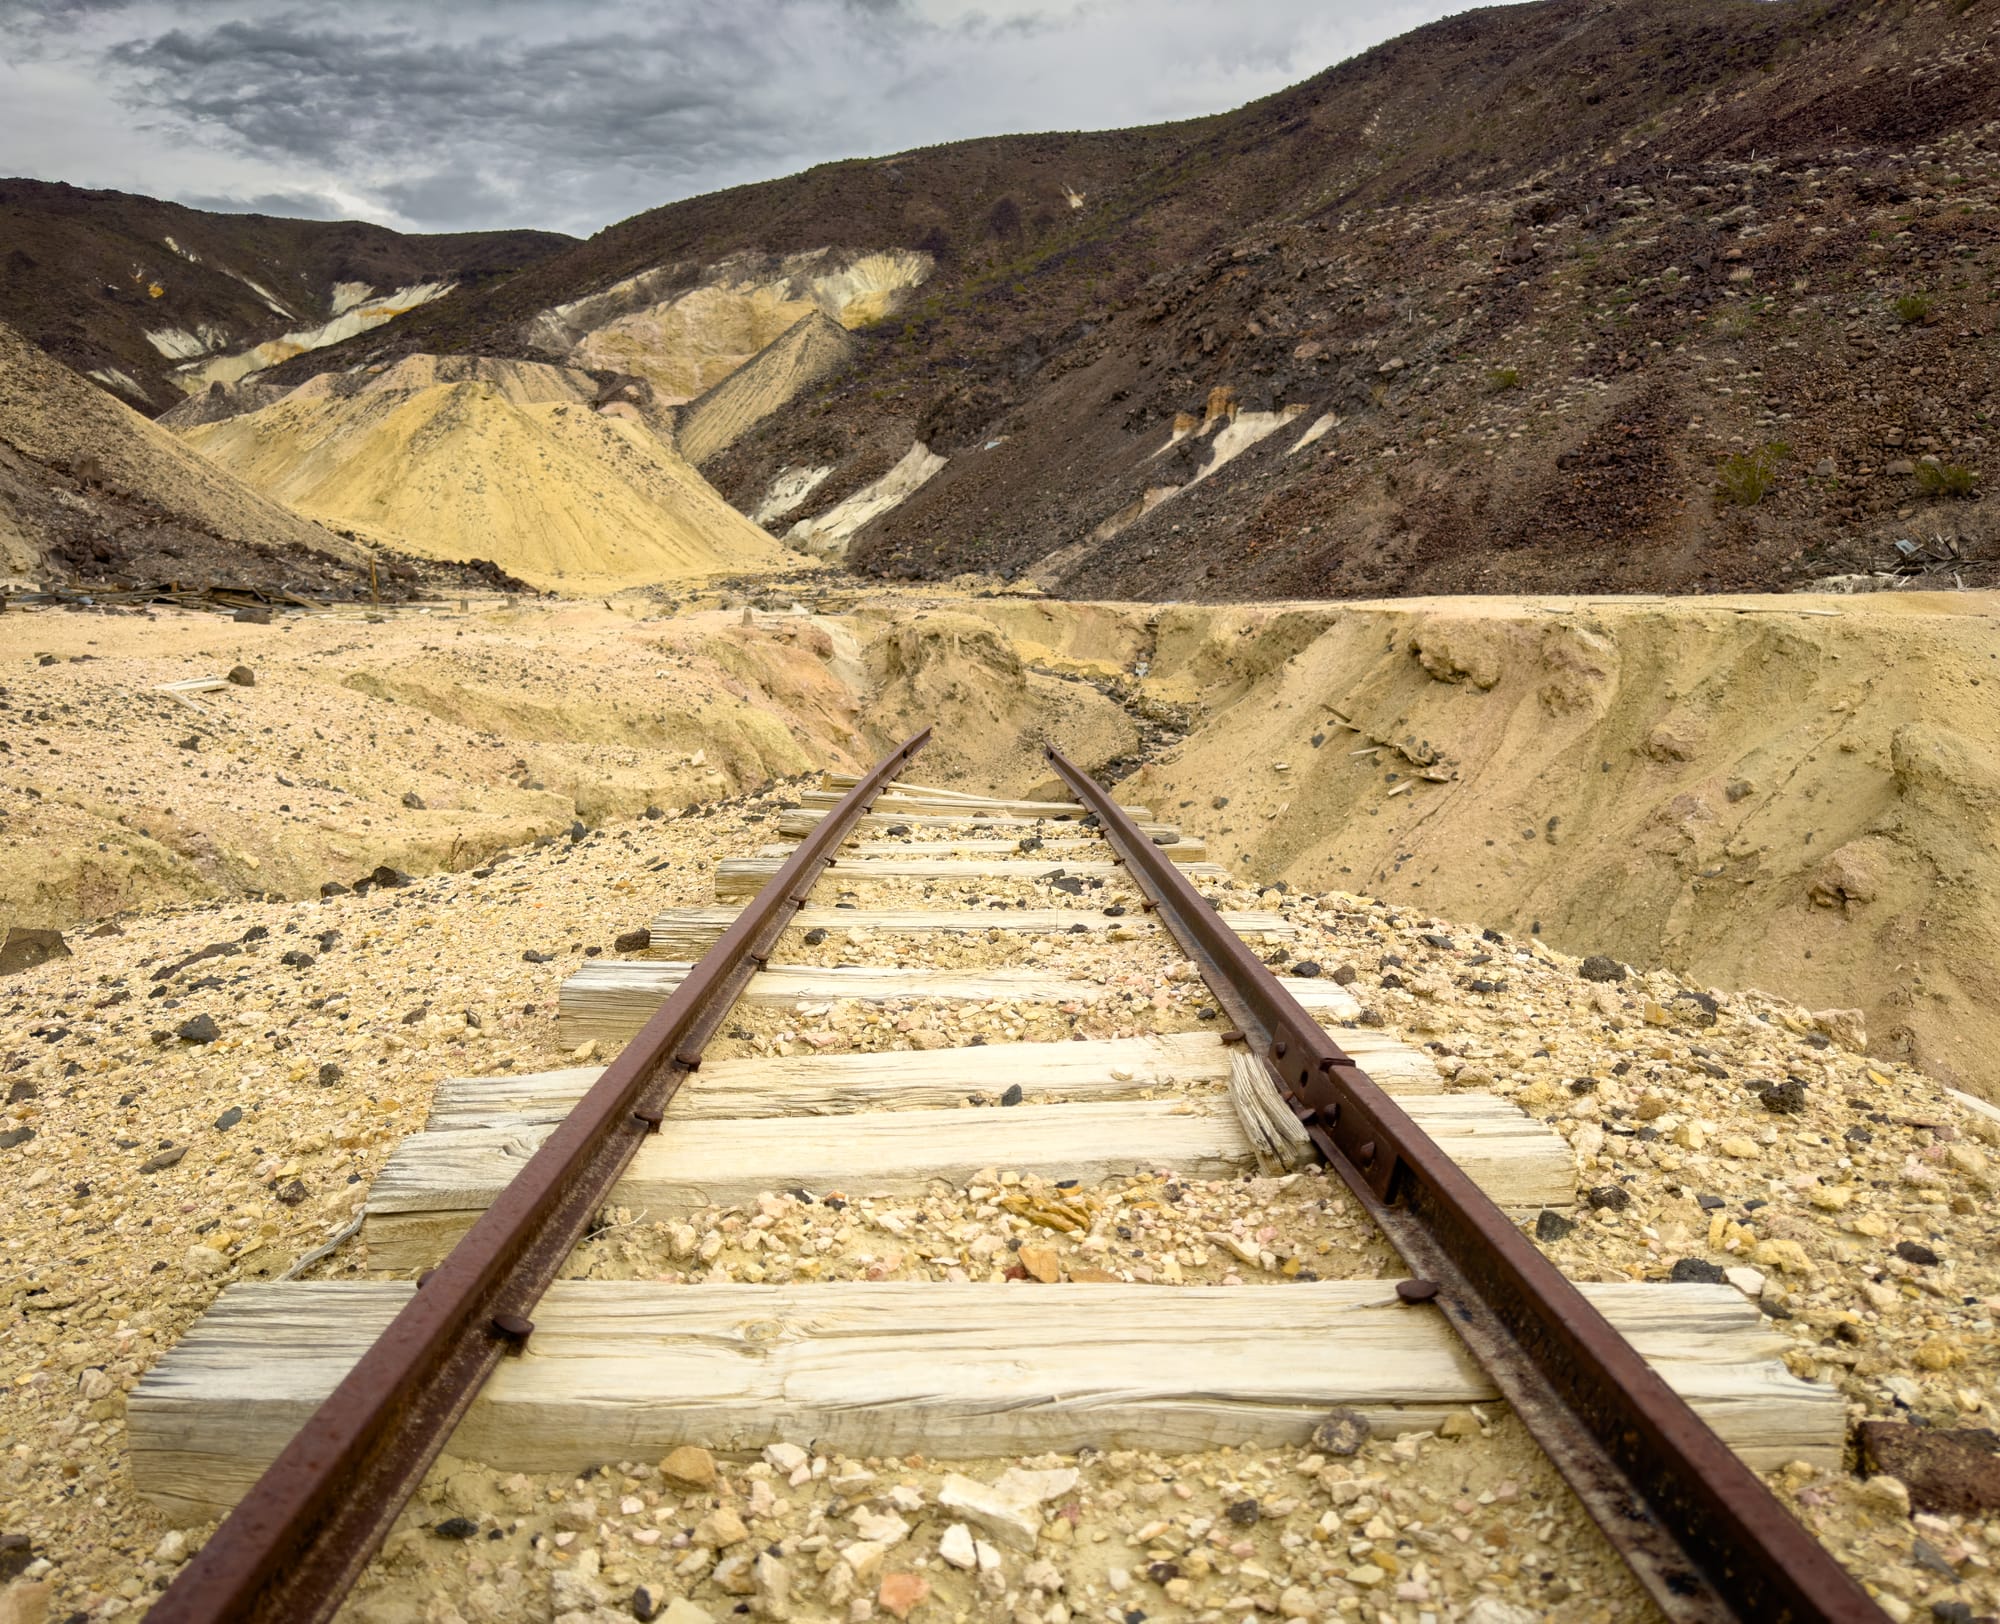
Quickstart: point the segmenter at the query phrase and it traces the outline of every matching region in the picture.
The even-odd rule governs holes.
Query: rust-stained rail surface
[[[1669,1619],[1790,1624],[1816,1620],[1880,1624],[1886,1617],[1855,1581],[1512,1223],[1317,1024],[1166,856],[1091,778],[1050,745],[1047,756],[1081,802],[1089,807],[1152,908],[1197,966],[1238,1035],[1267,1063],[1318,1148],[1421,1278],[1404,1283],[1403,1296],[1414,1304],[1435,1302]]]
[[[930,738],[928,727],[887,755],[815,828],[448,1256],[150,1610],[151,1624],[315,1624],[331,1618],[497,1362],[531,1335],[533,1308],[606,1199],[646,1134],[658,1128],[665,1107],[842,842],[882,788]]]

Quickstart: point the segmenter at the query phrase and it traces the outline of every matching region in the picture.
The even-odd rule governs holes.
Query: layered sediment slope
[[[583,372],[540,363],[414,356],[378,374],[322,375],[263,409],[189,429],[188,440],[219,464],[304,514],[348,527],[427,557],[487,558],[536,585],[588,590],[707,574],[777,568],[789,561],[777,543],[731,508],[629,405],[597,410],[598,385]]]
[[[752,358],[692,402],[678,415],[676,445],[689,461],[698,465],[720,452],[806,389],[846,364],[854,352],[855,342],[834,319],[815,309]]]

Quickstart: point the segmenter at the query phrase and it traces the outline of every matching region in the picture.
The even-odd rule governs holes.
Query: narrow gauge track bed
[[[688,1217],[705,1209],[841,1212],[858,1201],[891,1236],[906,1223],[891,1206],[949,1191],[1022,1220],[1005,1250],[954,1258],[944,1282],[814,1283],[806,1267],[786,1286],[565,1279],[544,1300],[523,1358],[504,1360],[451,1439],[452,1455],[503,1471],[576,1472],[617,1460],[628,1477],[676,1446],[760,1451],[798,1487],[836,1455],[866,1458],[1302,1446],[1329,1412],[1357,1412],[1384,1437],[1416,1441],[1497,1397],[1438,1312],[1399,1300],[1396,1277],[1316,1279],[1332,1246],[1240,1224],[1216,1231],[1181,1285],[1140,1284],[1116,1269],[1121,1216],[1231,1183],[1335,1211],[1346,1193],[1288,1148],[1276,1089],[1198,1015],[1199,988],[1160,970],[1164,941],[1111,851],[1077,857],[1082,810],[895,784],[861,820],[869,855],[830,868],[815,892],[887,887],[881,909],[810,909],[760,953],[734,1017],[782,1052],[697,1067],[598,1204],[684,1264]],[[228,1506],[413,1298],[408,1284],[316,1282],[234,1288],[131,1398],[134,1474],[160,1503],[192,1514]],[[690,1591],[736,1596],[765,1616],[1000,1607],[1064,1595],[1033,1617],[1093,1609],[1120,1620],[1129,1579],[1008,1574],[1003,1546],[1032,1555],[1073,1538],[1077,1509],[947,1481],[938,1548],[891,1572],[885,1550],[812,1561],[818,1596],[771,1549],[758,1558],[686,1529],[676,1573]],[[1836,1393],[1789,1377],[1758,1314],[1729,1287],[1590,1287],[1591,1299],[1735,1450],[1757,1465],[1837,1459],[1845,1419]],[[434,1264],[606,1074],[582,1066],[533,1076],[458,1080],[440,1090],[428,1129],[402,1145],[370,1196],[370,1264],[410,1273]],[[850,956],[901,939],[976,939],[1004,956],[1071,914],[1090,945],[1152,961],[1160,1028],[1155,1036],[950,1048],[932,1017],[953,1003],[1006,1004],[1028,1040],[1117,992],[1109,983],[1030,967],[855,962]],[[1349,1050],[1491,1199],[1523,1211],[1571,1205],[1576,1197],[1568,1147],[1504,1099],[1444,1092],[1420,1051],[1345,1030]],[[636,1032],[689,981],[688,964],[651,959],[592,963],[563,986],[564,1042],[618,1041]],[[1365,1528],[1314,1589],[1272,1585],[1272,1610],[1341,1612],[1405,1566]],[[1188,1547],[1150,1524],[1128,1542],[1153,1559],[1151,1608],[1208,1616],[1179,1561]],[[928,856],[998,818],[1063,841],[1063,858]],[[799,1033],[859,1019],[921,1034],[907,1053],[799,1054]],[[1321,1023],[1351,1021],[1359,1006],[1331,981],[1297,976],[1284,984]],[[780,861],[766,855],[718,864],[719,900],[772,877]],[[1463,1610],[1442,1557],[1397,1600]],[[1357,1472],[1312,1456],[1334,1508],[1315,1537],[1329,1541]],[[907,1489],[853,1515],[862,1537],[924,1504]],[[680,949],[722,919],[656,921],[654,943]],[[993,917],[932,930],[897,892],[915,888],[944,915]],[[903,860],[881,853],[884,809],[901,818]],[[850,787],[831,774],[806,807],[830,810]],[[1281,935],[1255,916],[1223,917],[1250,939]],[[1148,823],[1143,836],[1170,851],[1177,831]],[[1179,863],[1192,879],[1227,877],[1199,859]],[[198,1597],[194,1569],[174,1589]]]

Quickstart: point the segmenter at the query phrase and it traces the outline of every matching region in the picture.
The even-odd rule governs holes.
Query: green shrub
[[[1774,487],[1777,464],[1789,453],[1789,447],[1780,442],[1772,442],[1749,452],[1734,454],[1723,461],[1719,473],[1717,489],[1719,497],[1729,505],[1756,506]]]
[[[1919,490],[1925,495],[1941,499],[1969,500],[1976,495],[1979,476],[1976,470],[1962,464],[1923,462],[1916,465],[1915,476]]]
[[[1510,366],[1493,368],[1489,374],[1489,384],[1494,391],[1503,391],[1518,388],[1521,382],[1521,375],[1518,368]]]
[[[1933,299],[1929,294],[1913,293],[1897,297],[1893,302],[1892,308],[1900,321],[1906,325],[1916,324],[1928,319],[1933,307]]]

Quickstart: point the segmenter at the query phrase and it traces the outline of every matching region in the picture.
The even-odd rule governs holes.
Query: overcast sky
[[[0,172],[130,190],[208,208],[373,220],[402,229],[450,230],[527,224],[584,234],[658,203],[843,157],[878,154],[988,133],[1125,126],[1225,110],[1294,82],[1375,43],[1466,6],[1430,0],[616,0],[345,0],[308,6],[241,0],[0,0]]]

